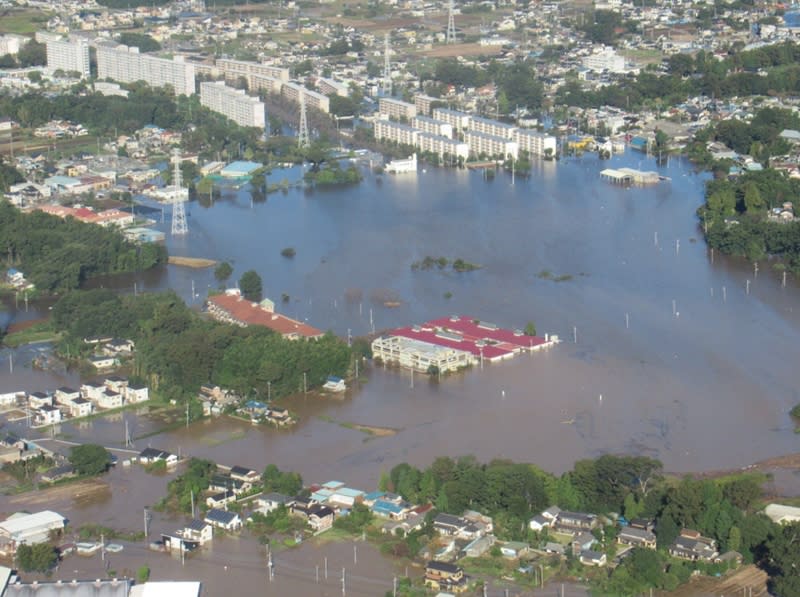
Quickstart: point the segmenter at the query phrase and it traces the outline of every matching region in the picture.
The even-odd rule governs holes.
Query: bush
[[[296,255],[296,250],[292,247],[286,247],[280,252],[283,257],[291,259],[292,258]]]

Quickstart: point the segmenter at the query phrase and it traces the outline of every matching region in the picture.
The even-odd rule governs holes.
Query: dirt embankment
[[[169,256],[168,261],[169,264],[174,265],[198,269],[200,269],[214,266],[217,262],[211,259],[176,256]]]
[[[84,499],[98,493],[108,490],[108,483],[95,479],[84,480],[24,493],[9,498],[7,503],[26,510],[32,510],[45,505],[49,507],[56,502],[65,502],[77,499]]]

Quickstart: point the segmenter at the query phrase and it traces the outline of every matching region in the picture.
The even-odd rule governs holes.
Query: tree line
[[[329,375],[345,376],[350,364],[350,348],[331,333],[316,341],[291,341],[266,328],[255,326],[242,328],[210,320],[193,311],[173,292],[119,296],[108,290],[75,291],[63,297],[53,308],[53,325],[64,334],[59,349],[74,356],[88,350],[83,338],[96,335],[108,335],[133,339],[136,344],[132,375],[143,380],[163,398],[184,402],[196,396],[201,384],[211,384],[230,389],[243,396],[280,398],[303,390],[304,376],[308,389],[322,385]],[[198,414],[194,405],[192,415]]]
[[[41,292],[58,293],[78,288],[87,279],[100,275],[147,270],[166,261],[166,250],[162,245],[150,244],[137,245],[129,241],[117,230],[78,221],[70,217],[64,219],[38,211],[26,213],[20,211],[6,201],[0,201],[0,252],[5,259],[6,267],[17,267]]]
[[[756,474],[713,479],[675,478],[663,476],[661,462],[647,457],[605,455],[595,459],[578,461],[571,470],[560,476],[550,474],[533,465],[502,460],[481,463],[473,457],[452,458],[441,457],[422,470],[403,462],[381,476],[381,489],[395,491],[413,503],[433,502],[438,511],[459,515],[469,508],[493,516],[495,532],[499,539],[530,541],[534,546],[547,539],[546,531],[539,533],[529,530],[529,519],[553,504],[563,509],[593,513],[603,517],[647,518],[655,522],[658,550],[650,554],[635,553],[633,558],[595,581],[603,594],[631,595],[653,588],[673,588],[687,580],[695,568],[714,573],[716,568],[669,559],[666,551],[682,528],[691,528],[717,541],[721,552],[732,550],[740,552],[745,562],[758,564],[771,574],[771,585],[779,595],[795,595],[798,585],[791,562],[800,560],[800,525],[782,527],[771,522],[760,510],[764,478]],[[609,524],[596,531],[597,542],[606,552],[615,553],[616,525]]]

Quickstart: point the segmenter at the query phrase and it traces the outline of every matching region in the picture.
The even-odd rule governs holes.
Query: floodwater
[[[702,179],[681,159],[661,166],[635,153],[603,162],[592,156],[536,165],[529,179],[499,174],[490,181],[477,172],[430,169],[417,175],[369,177],[359,186],[332,190],[278,192],[254,203],[247,189],[226,192],[212,205],[190,204],[188,237],[168,240],[171,254],[230,260],[237,276],[253,267],[263,276],[265,295],[275,299],[280,311],[341,335],[357,335],[458,312],[515,328],[533,319],[540,333],[558,334],[564,342],[550,351],[433,382],[406,372],[372,370],[367,383],[341,401],[299,397],[290,407],[302,414],[302,423],[292,431],[264,429],[228,420],[206,422],[146,439],[151,445],[260,469],[268,462],[302,473],[309,482],[333,477],[371,489],[383,471],[404,460],[423,466],[439,455],[473,454],[482,459],[501,457],[534,462],[555,473],[569,468],[578,459],[610,452],[648,455],[661,459],[669,471],[683,472],[738,467],[772,456],[798,451],[788,411],[799,399],[791,363],[798,357],[797,281],[789,275],[787,287],[767,262],[756,275],[750,264],[709,255],[693,213],[702,202]],[[170,267],[158,271],[97,282],[130,291],[172,287],[198,307],[207,288],[215,284],[212,271]],[[657,169],[672,180],[649,188],[619,188],[598,180],[601,168],[624,166]],[[484,266],[476,272],[411,271],[410,264],[428,255],[461,258]],[[97,420],[80,429],[63,426],[72,439],[83,437],[121,445],[122,423]],[[395,436],[374,437],[336,423],[357,423],[397,429]],[[0,390],[12,391],[32,376],[8,377],[0,354]],[[62,383],[38,372],[31,390]],[[131,423],[145,433],[154,424],[134,416]],[[540,275],[543,270],[572,279],[558,282]],[[286,260],[279,251],[294,246],[297,257]],[[296,170],[275,172],[273,179],[300,175]],[[398,308],[385,308],[385,300],[400,300]]]

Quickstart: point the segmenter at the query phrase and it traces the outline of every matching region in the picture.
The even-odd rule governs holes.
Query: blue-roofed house
[[[323,487],[311,493],[311,498],[318,503],[323,504],[328,502],[328,501],[334,493],[333,490]]]
[[[345,487],[341,487],[335,491],[328,500],[328,503],[339,507],[352,508],[356,503],[360,503],[363,499],[364,493],[363,491]]]
[[[227,178],[241,178],[249,176],[255,171],[262,167],[262,164],[246,161],[235,161],[228,165],[220,171],[220,176]]]
[[[399,504],[381,499],[375,501],[371,507],[372,512],[376,515],[393,520],[401,520],[405,518],[408,510],[408,506],[404,504]]]
[[[380,491],[371,492],[367,493],[363,496],[362,503],[370,508],[377,501],[384,497],[386,494],[386,492]]]
[[[329,489],[334,491],[345,486],[343,482],[332,480],[322,484],[323,488]]]

